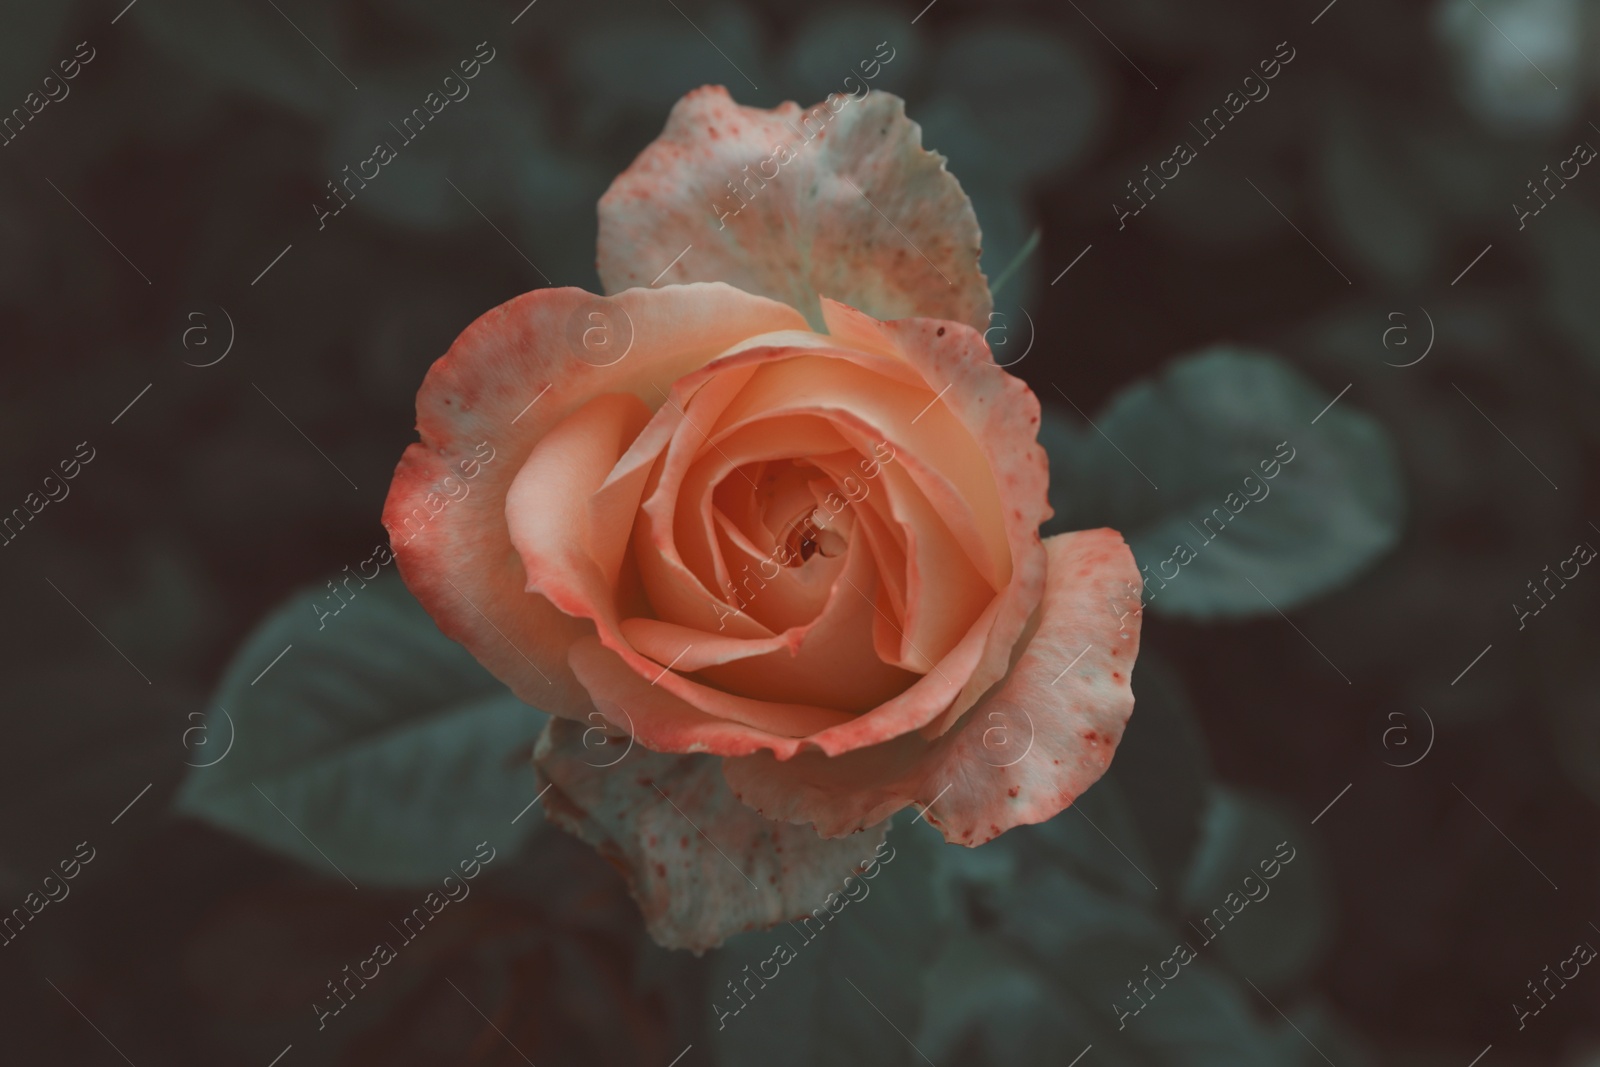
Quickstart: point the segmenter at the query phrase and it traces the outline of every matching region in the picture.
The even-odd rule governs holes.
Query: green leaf
[[[1286,986],[1305,977],[1324,949],[1331,931],[1333,904],[1309,828],[1275,804],[1218,787],[1205,811],[1203,843],[1183,886],[1183,902],[1202,939],[1210,937],[1206,950],[1268,990]],[[1286,844],[1291,861],[1281,864],[1277,849]],[[1266,872],[1276,871],[1274,878],[1264,878],[1261,863],[1269,863]]]
[[[1060,992],[1044,973],[994,939],[965,934],[950,939],[926,975],[927,999],[922,1029],[916,1036],[916,1047],[934,1063],[1030,1064],[1065,1063],[1088,1043],[1092,1013]],[[1115,1065],[1115,1058],[1095,1061]]]
[[[1143,1055],[1135,1062],[1188,1067],[1280,1067],[1296,1061],[1283,1059],[1276,1020],[1269,1018],[1257,995],[1211,966],[1202,958],[1181,968],[1178,977],[1159,990],[1138,1015],[1126,1020],[1126,1028],[1117,1035]],[[1162,957],[1143,959],[1140,971],[1124,975],[1124,980],[1144,979],[1143,965],[1155,968]],[[1129,996],[1122,1004],[1137,1004],[1138,1000]]]
[[[1062,948],[1075,938],[1120,927],[1126,933],[1147,924],[1153,906],[1177,912],[1182,882],[1201,839],[1201,819],[1211,792],[1212,769],[1197,724],[1176,675],[1150,651],[1144,651],[1134,675],[1136,710],[1109,771],[1067,810],[1042,824],[1015,828],[982,849],[944,849],[939,856],[942,880],[999,901],[988,908],[998,914],[1017,909],[1035,923],[1031,937]],[[1018,902],[1032,893],[1032,879],[1069,872],[1074,885],[1050,889],[1030,906]],[[1113,913],[1126,907],[1134,910],[1120,919]]]
[[[740,104],[765,107],[776,103],[762,61],[758,28],[749,10],[722,5],[689,21],[665,4],[650,12],[636,11],[625,19],[596,6],[587,25],[573,30],[560,50],[565,73],[572,83],[583,87],[577,103],[577,126],[586,136],[597,139],[611,133],[616,123],[630,118],[639,122],[640,146],[657,135],[670,109],[684,94],[706,83],[709,70]],[[756,89],[748,79],[767,86],[767,90]],[[807,107],[816,101],[801,101]]]
[[[1244,972],[1262,984],[1283,976],[1259,942],[1308,917],[1294,895],[1324,872],[1299,853],[1272,883],[1272,893],[1208,945],[1187,923],[1186,897],[1220,900],[1244,861],[1273,857],[1273,845],[1288,835],[1303,852],[1304,835],[1275,812],[1225,794],[1210,804],[1209,764],[1176,681],[1157,669],[1139,692],[1147,732],[1137,740],[1131,732],[1108,775],[1062,815],[1043,824],[1018,828],[977,850],[943,845],[911,825],[890,835],[898,856],[880,872],[867,899],[853,904],[763,988],[755,977],[779,940],[801,944],[788,927],[737,937],[712,957],[710,995],[732,1006],[731,981],[754,992],[747,1007],[710,1026],[718,1064],[775,1063],[863,1062],[883,1065],[1069,1063],[1092,1043],[1094,1061],[1107,1067],[1298,1067],[1316,1054],[1240,978],[1239,959],[1263,970]],[[1171,965],[1179,944],[1189,944],[1195,956],[1165,983],[1151,972]],[[1298,960],[1304,939],[1286,938]],[[1286,1011],[1300,1008],[1280,995]]]
[[[932,82],[940,91],[917,112],[928,133],[923,142],[950,156],[950,169],[963,179],[997,170],[1014,178],[1034,177],[1078,161],[1101,128],[1105,106],[1097,64],[1075,43],[1032,28],[984,24],[953,34],[934,67]],[[937,113],[948,107],[965,117],[973,137],[952,141],[949,149],[922,115]]]
[[[360,587],[348,580],[350,603],[336,614],[323,614],[339,603],[324,589],[308,588],[277,610],[240,649],[217,690],[213,708],[188,762],[213,765],[192,771],[176,799],[178,810],[234,832],[328,874],[362,884],[422,885],[435,883],[482,841],[514,850],[543,822],[535,812],[511,822],[537,793],[528,752],[546,717],[516,700],[460,646],[443,636],[396,576],[385,576]]]
[[[793,98],[804,108],[821,101],[831,93],[863,94],[867,89],[887,91],[905,97],[920,69],[923,49],[918,26],[909,26],[904,13],[890,6],[865,5],[827,9],[814,15],[798,11],[807,20],[797,30],[783,66]]]
[[[1497,133],[1518,136],[1556,130],[1572,119],[1582,106],[1582,96],[1552,90],[1555,86],[1583,79],[1589,55],[1585,35],[1586,6],[1564,0],[1446,0],[1433,8],[1433,29],[1445,58],[1453,70],[1456,92],[1464,106]],[[1523,51],[1522,40],[1533,54]]]
[[[1098,1062],[1108,1065],[1213,1065],[1217,1067],[1277,1067],[1283,1061],[1273,1055],[1272,1033],[1257,1021],[1247,999],[1253,995],[1221,969],[1192,934],[1163,913],[1095,890],[1062,871],[1045,869],[1025,879],[991,905],[999,917],[996,931],[1019,957],[1031,960],[1036,982],[1048,981],[1047,995],[1060,1022],[1074,1037],[1056,1050],[1056,1058],[1065,1063],[1092,1041]],[[1152,977],[1184,942],[1200,953],[1165,984]],[[969,982],[1002,980],[977,968]],[[1023,976],[1012,974],[1005,979],[1007,985],[1025,985]],[[996,1034],[988,1033],[986,1046],[999,1050]],[[979,998],[983,991],[968,986],[966,997]],[[1019,1062],[1053,1062],[1037,1055]],[[992,1056],[981,1062],[1000,1064],[1008,1061]],[[941,1010],[957,1016],[954,1006]]]
[[[1131,681],[1136,699],[1135,710],[1106,777],[1118,785],[1151,858],[1150,878],[1175,892],[1183,872],[1187,870],[1200,843],[1202,818],[1213,772],[1200,730],[1178,674],[1148,647],[1142,651]]]
[[[950,921],[941,911],[934,885],[939,852],[951,849],[921,826],[892,830],[889,839],[895,854],[878,868],[865,896],[849,903],[823,927],[814,919],[802,929],[788,924],[735,937],[712,956],[708,1012],[715,1063],[732,1066],[758,1063],[772,1067],[807,1067],[827,1063],[868,1063],[885,1067],[906,1067],[923,1062],[897,1031],[915,1033],[923,1014],[922,975],[938,950]],[[760,973],[772,974],[775,964],[768,962],[779,942],[788,945],[794,954],[762,988]],[[732,981],[749,1003],[736,1014],[723,1015],[716,1009],[739,1005],[728,985]],[[839,883],[852,872],[846,868],[838,873]],[[864,846],[861,861],[872,855]],[[814,905],[827,913],[820,898]]]
[[[1219,346],[1177,360],[1159,377],[1136,383],[1113,398],[1092,429],[1048,422],[1040,437],[1052,457],[1051,501],[1057,516],[1047,531],[1109,526],[1122,532],[1144,573],[1146,605],[1158,613],[1195,618],[1252,616],[1291,609],[1344,584],[1397,543],[1405,506],[1398,460],[1386,431],[1350,399],[1334,400],[1293,368],[1264,352]]]

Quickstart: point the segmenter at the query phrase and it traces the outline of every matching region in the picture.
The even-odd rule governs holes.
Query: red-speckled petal
[[[739,106],[720,85],[689,92],[674,108],[661,134],[614,183],[599,203],[598,271],[608,293],[646,285],[716,279],[788,303],[820,323],[819,296],[839,300],[878,318],[937,317],[986,328],[993,302],[978,265],[982,237],[970,202],[939,154],[922,149],[920,127],[906,117],[902,100],[884,92],[870,92],[860,100],[839,93],[805,112],[791,101],[769,110]]]
[[[511,542],[504,509],[511,481],[548,430],[599,394],[631,393],[653,411],[662,403],[661,387],[699,368],[730,346],[762,332],[805,328],[800,314],[782,304],[715,283],[659,290],[634,290],[606,300],[577,289],[546,289],[524,294],[486,313],[466,329],[430,371],[417,397],[417,424],[422,439],[405,450],[395,474],[382,515],[401,574],[444,633],[463,644],[525,703],[577,719],[590,710],[588,695],[567,666],[568,647],[594,628],[587,620],[568,617],[542,597],[525,592],[524,566]]]
[[[856,892],[851,883],[893,856],[880,853],[889,828],[886,822],[848,840],[824,840],[809,828],[766,820],[732,797],[714,757],[661,755],[628,745],[627,738],[606,738],[596,729],[551,719],[536,748],[535,767],[550,784],[543,802],[551,820],[595,847],[625,877],[653,938],[664,947],[701,951],[718,946],[734,934],[807,918],[816,909],[838,910],[837,900]]]
[[[1140,617],[1136,609],[1140,579],[1130,551],[1116,532],[1103,529],[1058,535],[1045,541],[1049,573],[1036,629],[1007,679],[948,732],[931,742],[913,734],[833,758],[805,752],[781,763],[766,753],[725,761],[724,772],[737,797],[767,817],[813,824],[822,836],[837,836],[883,819],[911,802],[928,807],[925,818],[952,842],[974,847],[1013,827],[1048,820],[1089,788],[1107,768],[1134,706],[1129,676],[1138,650]]]
[[[1105,773],[1135,704],[1129,677],[1139,648],[1140,618],[1136,610],[1141,580],[1131,553],[1117,532],[1104,529],[1058,535],[1047,540],[1048,574],[1039,625],[1007,680],[951,731],[919,795],[926,802],[947,786],[951,787],[926,816],[952,842],[976,846],[1015,826],[1046,821],[1067,807]]]

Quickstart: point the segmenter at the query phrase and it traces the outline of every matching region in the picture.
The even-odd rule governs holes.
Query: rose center
[[[785,566],[794,567],[802,566],[818,553],[828,560],[842,555],[847,547],[847,541],[840,533],[829,525],[830,518],[822,508],[813,508],[804,512],[789,523],[782,543],[785,551],[779,555]]]

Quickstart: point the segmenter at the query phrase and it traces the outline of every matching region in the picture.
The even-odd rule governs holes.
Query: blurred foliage
[[[854,1055],[876,1064],[1066,1062],[1093,1043],[1097,1062],[1120,1065],[1167,1063],[1277,1066],[1323,1062],[1280,1019],[1259,1016],[1263,1002],[1242,978],[1256,979],[1269,995],[1302,983],[1324,942],[1331,909],[1305,825],[1272,806],[1217,787],[1172,677],[1157,659],[1135,684],[1140,709],[1107,776],[1069,812],[1043,825],[1020,828],[977,850],[951,848],[916,823],[890,834],[897,853],[864,896],[809,941],[782,926],[738,937],[712,958],[710,996],[719,1001],[782,941],[797,952],[774,980],[712,1035],[720,1063],[812,1064]],[[1210,926],[1215,950],[1188,923],[1205,918],[1285,839],[1299,852],[1261,896],[1261,909]],[[1181,943],[1195,946],[1198,956],[1169,982],[1152,985],[1145,1009],[1124,985],[1141,981]]]
[[[1593,663],[1597,594],[1580,583],[1520,632],[1507,605],[1592,530],[1600,371],[1600,181],[1582,173],[1519,231],[1514,204],[1581,140],[1600,146],[1600,5],[1591,0],[1435,0],[1403,5],[1154,0],[1060,6],[1028,0],[798,8],[771,0],[332,3],[8,4],[0,37],[0,88],[12,109],[85,40],[97,57],[0,152],[0,318],[12,356],[0,402],[8,509],[86,438],[100,456],[5,549],[10,615],[0,888],[15,902],[85,837],[104,854],[9,950],[0,974],[17,1062],[96,1062],[110,1053],[47,979],[137,1063],[265,1062],[292,1041],[292,1063],[665,1063],[806,1053],[818,1040],[919,1062],[846,975],[935,1063],[1068,1062],[1093,1041],[1089,1063],[1466,1064],[1492,1041],[1494,1065],[1594,1064],[1600,988],[1575,985],[1520,1034],[1507,1004],[1594,919],[1600,898],[1600,734]],[[1043,233],[1002,296],[990,341],[1060,414],[1054,491],[1062,520],[1161,522],[1168,485],[1205,507],[1266,427],[1300,418],[1327,448],[1315,482],[1260,506],[1261,543],[1235,561],[1286,613],[1208,624],[1147,614],[1134,720],[1112,773],[1070,812],[968,854],[896,829],[906,851],[863,903],[767,1001],[794,1034],[792,1050],[744,1028],[716,1038],[708,991],[744,947],[695,960],[650,946],[618,879],[590,850],[525,818],[531,841],[405,959],[336,1035],[308,1035],[313,995],[409,905],[425,872],[386,867],[392,834],[444,855],[464,830],[418,816],[435,802],[384,767],[407,744],[472,742],[440,721],[514,741],[516,710],[428,646],[395,665],[394,735],[344,727],[284,673],[249,684],[271,655],[353,656],[381,590],[321,631],[299,597],[254,645],[244,641],[287,595],[371,554],[388,475],[411,434],[413,392],[429,364],[477,313],[546,281],[595,287],[593,203],[688,88],[721,81],[747,104],[818,100],[883,39],[897,50],[882,75],[976,201],[991,278]],[[324,744],[381,804],[304,826],[319,845],[375,880],[355,895],[283,824],[260,846],[163,813],[190,763],[213,758],[187,734],[215,691],[263,747],[234,753],[216,771],[281,768],[301,782]],[[1291,839],[1303,855],[1160,998],[1119,1032],[1108,986],[1155,963],[1267,839]],[[499,57],[353,204],[319,232],[310,205],[483,39]],[[1299,57],[1123,231],[1112,206],[1284,39]],[[502,807],[523,768],[471,761],[456,764],[460,818]],[[210,816],[263,842],[271,809],[218,816],[249,779],[216,777]],[[1386,747],[1397,713],[1422,732],[1421,707],[1438,730],[1425,760]],[[1228,402],[1194,407],[1173,383],[1199,366]],[[417,669],[433,663],[477,695],[456,711]],[[1060,396],[1066,395],[1163,487],[1145,485]],[[214,346],[184,347],[199,311]]]
[[[189,736],[194,767],[176,801],[177,808],[284,853],[326,874],[385,885],[432,886],[486,839],[496,849],[515,851],[539,824],[531,818],[518,829],[510,822],[537,792],[530,756],[545,716],[516,700],[459,645],[440,634],[432,620],[393,573],[365,583],[357,569],[325,587],[301,590],[243,645],[220,685],[202,731]],[[223,752],[237,740],[239,753]]]
[[[1051,532],[1109,526],[1123,533],[1144,573],[1144,597],[1152,611],[1200,618],[1257,615],[1290,609],[1340,586],[1395,545],[1402,526],[1403,498],[1396,458],[1382,426],[1348,405],[1336,408],[1297,372],[1263,353],[1219,348],[1178,360],[1158,378],[1140,381],[1114,397],[1100,417],[1079,430],[1058,413],[1040,432],[1053,463]]]

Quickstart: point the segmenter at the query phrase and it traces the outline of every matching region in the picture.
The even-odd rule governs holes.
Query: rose
[[[972,846],[1058,813],[1103,773],[1133,706],[1128,676],[1137,651],[1138,613],[1123,602],[1140,579],[1125,544],[1107,529],[1040,538],[1048,478],[1034,393],[996,365],[982,335],[991,308],[971,205],[892,96],[758,112],[709,87],[681,100],[664,131],[600,201],[599,267],[609,298],[560,287],[527,293],[485,314],[433,366],[417,398],[420,440],[401,458],[384,515],[405,580],[436,620],[524,700],[555,715],[536,752],[550,816],[595,844],[626,871],[660,942],[700,948],[808,909],[861,847],[832,840],[870,827],[881,840],[889,816],[912,803],[951,841]],[[750,209],[725,225],[704,207],[742,164],[812,133]],[[584,758],[597,718],[636,744],[625,761]],[[465,474],[484,441],[497,459]],[[447,488],[475,474],[469,495]]]

